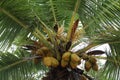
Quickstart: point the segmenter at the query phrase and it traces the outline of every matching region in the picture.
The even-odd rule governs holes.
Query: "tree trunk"
[[[79,73],[74,72],[77,70],[66,69],[68,68],[63,68],[59,66],[60,67],[55,68],[51,68],[48,73],[47,73],[45,77],[44,76],[42,80],[81,80],[83,79],[80,79],[80,75],[81,74],[83,73],[82,71],[80,74]]]

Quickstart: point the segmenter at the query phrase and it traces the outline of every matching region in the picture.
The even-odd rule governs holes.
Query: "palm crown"
[[[0,80],[36,80],[41,79],[41,76],[44,76],[45,73],[48,72],[42,80],[66,80],[70,78],[70,80],[80,80],[84,78],[92,79],[91,77],[86,74],[87,72],[91,74],[93,70],[98,71],[100,76],[103,76],[104,80],[112,79],[113,80],[119,80],[119,69],[120,64],[119,53],[120,51],[119,46],[120,32],[119,28],[120,24],[120,1],[118,0],[61,0],[7,0],[1,0],[0,3],[0,51],[1,49],[0,58]],[[110,51],[102,51],[98,50],[88,51],[92,48],[108,43],[110,47]],[[77,51],[73,52],[72,48],[83,42],[87,43],[87,46]],[[98,70],[98,66],[97,61],[99,59],[105,59],[106,61],[105,66]],[[84,60],[85,61],[84,65],[86,69],[77,69],[77,65],[81,64]],[[12,53],[8,51],[14,44],[16,49]],[[99,56],[102,54],[106,54],[106,57]]]

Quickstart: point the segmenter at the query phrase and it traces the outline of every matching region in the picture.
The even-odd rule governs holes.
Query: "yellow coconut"
[[[71,61],[74,62],[80,62],[81,60],[81,59],[77,54],[73,53],[72,55],[71,53]]]
[[[97,64],[93,64],[92,68],[94,71],[98,71],[98,65]]]
[[[86,61],[85,64],[85,70],[88,71],[90,70],[92,66],[90,62],[88,61]]]
[[[82,59],[87,60],[88,59],[88,55],[84,53],[83,55],[82,53]]]
[[[89,60],[92,64],[96,64],[97,60],[95,57],[91,56],[90,55]]]
[[[43,60],[43,64],[49,67],[53,64],[52,63],[51,57],[44,57]]]
[[[76,67],[77,69],[78,62],[73,63],[71,60],[70,64],[71,68],[75,69]]]
[[[61,60],[61,65],[62,67],[66,67],[67,66],[69,62],[64,60]]]
[[[44,47],[40,48],[44,53],[45,54],[46,54],[50,51],[49,50],[47,47]]]
[[[51,58],[51,66],[53,67],[57,67],[59,64],[58,60],[56,58],[52,57]]]
[[[62,57],[63,60],[68,61],[70,60],[71,52],[65,52]]]

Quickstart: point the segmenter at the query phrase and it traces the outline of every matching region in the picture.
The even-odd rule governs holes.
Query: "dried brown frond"
[[[82,29],[77,29],[72,39],[73,42],[74,40],[74,42],[78,40],[84,36],[85,31]]]

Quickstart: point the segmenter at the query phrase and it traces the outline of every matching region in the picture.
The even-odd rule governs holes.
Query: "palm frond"
[[[32,5],[33,11],[40,17],[42,21],[46,23],[47,26],[48,24],[48,26],[53,28],[53,25],[56,23],[62,24],[64,20],[65,22],[66,28],[68,26],[70,21],[71,17],[72,14],[74,9],[75,1],[70,0],[72,1],[57,0],[49,0],[51,1],[46,0],[42,0],[40,1],[36,1],[34,4],[36,5]],[[33,1],[30,2],[33,3]],[[58,22],[55,22],[56,21]]]
[[[1,49],[5,49],[11,45],[11,44],[19,33],[21,32],[22,28],[21,26],[24,26],[22,27],[27,28],[28,25],[30,25],[30,23],[33,18],[32,13],[31,15],[31,10],[29,6],[28,1],[20,0],[22,1],[16,0],[18,1],[11,0],[7,1],[4,0],[0,1],[0,12],[1,10],[0,17],[0,38],[1,36],[0,41],[1,46],[0,47]]]
[[[54,21],[52,16],[55,15],[56,15],[56,20],[58,20],[58,23],[62,23],[65,19],[65,21],[69,21],[72,13],[72,9],[74,9],[69,5],[75,5],[74,3],[76,2],[72,1],[44,1],[46,0],[42,1],[15,1],[15,2],[12,0],[8,1],[4,1],[4,0],[0,2],[1,7],[0,8],[1,14],[0,18],[1,16],[1,42],[2,46],[1,44],[1,49],[5,49],[6,45],[9,46],[20,32],[20,29],[21,31],[22,27],[27,28],[37,27],[41,25],[37,24],[39,25],[35,25],[34,24],[35,23],[36,24],[37,20],[36,22],[34,16],[35,16],[34,11],[38,14],[43,21],[44,22],[48,25],[51,25],[47,27],[49,27],[53,26],[54,22],[51,21]],[[65,5],[64,4],[67,4],[65,9],[60,7]],[[67,14],[67,17],[69,20],[66,19],[66,16]],[[70,14],[69,16],[68,14],[69,12]],[[66,15],[64,15],[62,14],[66,14]],[[59,4],[60,3],[61,3],[63,4]],[[51,22],[50,24],[48,23]],[[3,41],[6,40],[8,41]],[[33,22],[34,22],[34,23],[31,23]],[[8,27],[9,25],[9,29]],[[32,27],[30,27],[31,25]],[[20,5],[21,4],[23,5]],[[48,18],[49,17],[51,18]],[[54,18],[55,20],[55,17]],[[57,18],[58,17],[60,18]],[[68,25],[68,22],[67,23]]]
[[[100,1],[91,0],[87,1],[89,0],[82,0],[81,3],[79,10],[80,19],[89,37],[92,36],[90,37],[96,36],[96,34],[100,35],[98,33],[102,32],[101,30],[105,29],[106,26],[111,26],[112,23],[114,26],[114,28],[116,28],[120,26],[119,21],[120,23],[119,19],[120,21],[120,17],[118,17],[120,13],[120,7],[119,7],[120,5],[118,0],[108,0],[110,1],[104,0],[98,0]]]
[[[31,43],[31,39],[36,40],[36,38],[31,34],[29,30],[27,31],[24,29],[22,29],[19,34],[20,35],[17,35],[12,44],[16,45],[17,46],[25,45],[26,44],[30,44]]]
[[[120,45],[119,47],[120,43],[117,44],[114,44],[110,45],[111,49],[111,52],[107,53],[107,57],[108,59],[105,65],[104,71],[103,72],[104,74],[102,75],[105,75],[107,79],[111,78],[117,80],[119,80],[120,79],[119,75],[120,77],[119,72],[120,74],[120,61],[119,57],[120,57],[119,51],[120,51],[119,49]]]
[[[119,57],[120,54],[119,53],[120,49],[119,51],[120,39],[120,35],[119,37],[120,30],[119,25],[120,27],[120,17],[118,16],[120,13],[120,9],[119,5],[120,7],[119,1],[115,1],[111,0],[111,2],[109,1],[100,1],[101,4],[99,4],[99,1],[95,2],[96,1],[91,0],[89,4],[88,2],[85,7],[84,5],[84,8],[81,8],[81,10],[84,9],[84,11],[81,11],[81,15],[83,12],[85,15],[80,16],[82,22],[84,27],[86,30],[86,32],[89,36],[91,40],[93,40],[92,42],[98,45],[98,44],[102,44],[107,43],[109,44],[111,49],[109,54],[109,52],[106,53],[107,57],[107,61],[105,65],[104,71],[103,71],[101,76],[105,76],[103,77],[107,80],[110,79],[119,80],[120,66],[119,68],[120,64],[119,61],[120,61],[118,57]],[[90,46],[86,47],[89,48],[89,47]],[[85,5],[85,0],[84,3]],[[96,5],[96,9],[95,7]],[[85,16],[86,14],[86,18]],[[90,14],[87,14],[88,13]]]
[[[103,74],[104,69],[103,68],[99,68],[101,69],[96,73],[95,71],[90,71],[89,74],[93,76],[95,80],[113,80],[113,78],[106,78],[105,74],[104,76]],[[106,74],[108,72],[104,72]]]
[[[120,62],[119,64],[120,60],[119,58],[120,54],[119,51],[120,51],[119,47],[120,49],[120,29],[118,28],[116,29],[108,27],[107,26],[106,30],[102,30],[102,32],[100,32],[98,36],[94,36],[93,39],[91,39],[93,43],[94,45],[95,43],[95,46],[99,44],[105,44],[105,43],[109,44],[110,49],[106,52],[107,60],[105,61],[107,61],[104,67],[104,69],[101,75],[101,76],[105,76],[103,77],[108,80],[108,79],[112,79],[119,80],[119,78],[120,74],[119,76],[120,70],[119,71],[120,67]],[[89,45],[88,47],[85,47],[89,49]],[[92,48],[94,46],[93,44]],[[108,48],[107,46],[106,48]],[[85,50],[84,48],[83,50]]]
[[[85,29],[88,36],[92,40],[93,40],[92,42],[96,44],[102,44],[107,43],[109,44],[111,49],[109,54],[109,52],[106,53],[107,55],[108,60],[107,61],[105,67],[105,72],[102,74],[105,74],[105,78],[107,79],[111,78],[117,80],[119,80],[119,71],[120,67],[119,62],[119,49],[120,39],[119,35],[120,35],[119,33],[120,29],[119,30],[120,23],[119,25],[120,21],[120,16],[119,18],[120,12],[120,5],[118,0],[108,0],[110,1],[104,0],[106,1],[101,0],[97,1],[92,0],[88,1],[82,1],[80,11],[81,11],[80,16],[81,22],[83,23],[84,29]],[[111,60],[113,61],[108,61]]]
[[[47,69],[47,68],[44,67],[41,63],[40,61],[39,64],[36,65],[33,63],[32,62],[29,58],[30,56],[30,54],[24,51],[18,50],[20,51],[16,51],[14,54],[10,53],[1,53],[0,62],[0,79],[3,80],[25,80],[31,78],[30,80],[32,80],[32,78],[35,80],[37,80],[33,78],[38,74],[42,76],[44,75],[44,74]]]
[[[119,68],[120,70],[120,62],[119,64],[120,61],[118,57],[120,56],[119,50],[120,51],[119,49],[120,45],[120,32],[119,28],[115,29],[113,28],[109,28],[108,26],[107,30],[103,30],[99,35],[99,36],[93,39],[96,39],[92,41],[96,43],[94,44],[101,44],[108,43],[110,47],[110,48],[109,52],[106,52],[107,57],[107,61],[105,65],[104,72],[103,70],[103,75],[104,75],[106,79],[113,78],[111,79],[119,80],[119,74],[118,73],[120,72]]]

